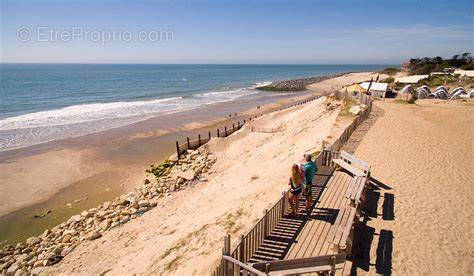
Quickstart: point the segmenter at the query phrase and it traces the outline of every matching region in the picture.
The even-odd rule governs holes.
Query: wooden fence
[[[230,244],[230,235],[227,235],[224,240],[223,256],[219,264],[213,272],[212,276],[242,275],[267,275],[257,270],[246,264],[275,226],[279,223],[289,206],[288,201],[288,195],[289,191],[287,189],[273,207],[269,210],[265,210],[264,215],[250,231],[245,235],[241,235],[240,240],[235,249],[231,253]],[[333,143],[332,145],[322,150],[317,156],[315,161],[318,166],[334,166],[332,159],[337,157],[343,144],[347,142],[353,132],[370,114],[372,107],[372,98],[364,94],[351,94],[336,92],[335,95],[340,98],[350,98],[355,100],[361,104],[366,104],[367,106],[353,121]]]
[[[364,104],[368,106],[372,104],[373,98],[368,95],[364,93],[354,92],[348,92],[336,91],[335,93],[336,97],[343,99],[347,99],[348,98],[352,99],[356,101],[360,104]]]
[[[245,123],[259,117],[264,115],[264,113],[261,113],[247,118],[242,121],[238,121],[237,124],[232,124],[232,126],[224,126],[224,129],[217,128],[214,134],[210,131],[204,135],[198,134],[198,137],[192,140],[188,137],[186,137],[186,142],[180,144],[179,141],[176,141],[176,151],[178,159],[185,155],[187,150],[194,150],[205,144],[210,141],[214,137],[221,138],[226,137],[230,135],[238,130],[243,127]],[[267,114],[285,109],[304,104],[315,100],[320,97],[313,95],[302,100],[284,106],[275,110],[265,113]],[[231,117],[231,115],[228,116]]]

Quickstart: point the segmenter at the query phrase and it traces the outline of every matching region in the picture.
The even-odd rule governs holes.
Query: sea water
[[[29,146],[70,137],[75,137],[128,125],[151,118],[160,114],[187,110],[210,104],[248,98],[258,98],[274,92],[267,92],[256,90],[256,86],[276,80],[288,79],[324,75],[352,71],[365,71],[381,69],[389,65],[173,65],[133,64],[0,64],[0,151]]]

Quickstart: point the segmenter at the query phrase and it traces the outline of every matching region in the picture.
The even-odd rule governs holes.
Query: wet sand
[[[13,243],[41,233],[44,229],[52,227],[84,209],[90,208],[131,190],[143,181],[144,171],[150,164],[159,162],[174,153],[176,140],[183,144],[187,136],[196,138],[198,133],[207,134],[210,130],[215,137],[217,128],[223,128],[224,125],[231,126],[253,114],[265,113],[309,94],[301,92],[297,94],[281,93],[268,93],[269,96],[255,100],[239,100],[211,105],[189,111],[167,114],[128,126],[88,135],[0,153],[0,192],[0,244],[5,242]],[[42,215],[51,212],[42,218],[33,219],[35,215]]]

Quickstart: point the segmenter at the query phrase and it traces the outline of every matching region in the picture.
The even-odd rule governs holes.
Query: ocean
[[[186,65],[120,64],[0,64],[0,151],[25,147],[45,143],[50,141],[85,135],[128,125],[155,117],[160,114],[177,112],[215,103],[262,97],[275,93],[256,90],[257,85],[277,80],[324,75],[352,71],[365,71],[382,69],[391,65]]]

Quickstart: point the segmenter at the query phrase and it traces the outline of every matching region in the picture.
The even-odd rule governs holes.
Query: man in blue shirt
[[[306,182],[305,185],[304,194],[306,198],[306,210],[309,214],[312,203],[312,182],[316,173],[317,169],[316,165],[315,164],[312,160],[312,158],[311,154],[307,153],[304,156],[305,162],[303,166],[305,177]]]

